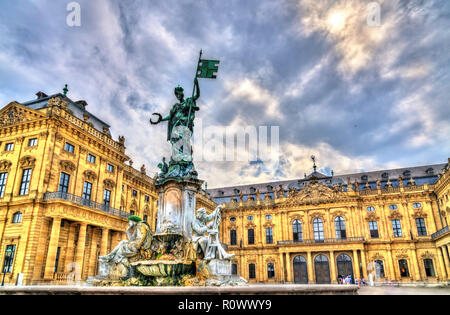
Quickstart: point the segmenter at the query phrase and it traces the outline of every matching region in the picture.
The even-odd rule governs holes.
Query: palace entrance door
[[[328,258],[324,255],[319,255],[315,258],[314,262],[315,268],[316,283],[319,284],[328,284],[331,282],[330,279],[330,274],[329,263]]]
[[[294,283],[299,284],[306,284],[308,283],[307,264],[306,259],[302,256],[296,256],[293,261],[294,279]]]
[[[337,263],[338,277],[346,277],[350,274],[353,281],[354,279],[352,263],[352,262],[351,258],[347,255],[346,254],[342,254],[337,257]]]

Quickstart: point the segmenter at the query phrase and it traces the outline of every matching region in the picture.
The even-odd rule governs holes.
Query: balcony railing
[[[65,200],[79,205],[84,206],[110,214],[124,218],[128,218],[130,214],[122,210],[116,209],[104,204],[101,204],[72,194],[61,192],[49,192],[44,194],[44,200]]]
[[[442,229],[436,232],[431,235],[431,239],[435,239],[445,233],[450,231],[450,227],[448,226],[447,226]]]
[[[296,241],[292,240],[280,241],[277,242],[278,245],[294,245],[299,244],[297,245],[307,244],[311,244],[338,243],[359,242],[364,242],[366,238],[362,237],[350,237],[346,238],[338,239],[333,239],[313,240],[308,240]]]

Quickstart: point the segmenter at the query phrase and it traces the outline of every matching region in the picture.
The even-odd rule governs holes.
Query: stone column
[[[89,260],[88,267],[88,276],[95,276],[97,272],[95,266],[96,268],[97,258],[98,260],[97,253],[97,247],[98,233],[99,229],[95,228],[92,229],[92,234],[90,248]]]
[[[48,280],[52,280],[55,270],[55,264],[57,253],[61,223],[61,218],[57,217],[54,217],[53,220],[51,232],[50,240],[48,248],[47,257],[45,266],[44,279]]]
[[[292,267],[291,256],[289,252],[287,253],[286,254],[286,263],[287,279],[287,283],[292,283],[293,281]]]
[[[366,279],[366,283],[368,281],[367,266],[367,261],[365,255],[365,251],[363,248],[361,251],[361,259],[363,275],[362,276]]]
[[[421,278],[419,266],[417,258],[416,251],[415,249],[411,249],[410,252],[411,252],[412,264],[414,268],[414,279],[415,281],[419,281],[423,280]]]
[[[74,224],[70,224],[69,227],[69,231],[67,243],[65,258],[65,263],[66,267],[72,263],[73,263],[74,259],[74,249],[75,243],[76,225]]]
[[[361,278],[359,262],[358,254],[357,250],[353,250],[353,256],[354,276],[356,278]]]
[[[108,254],[108,247],[109,233],[109,229],[105,228],[103,228],[102,231],[101,243],[100,250],[100,256],[104,256]]]
[[[279,256],[280,265],[279,263],[280,269],[280,274],[279,278],[281,283],[285,282],[286,278],[285,280],[285,271],[284,266],[283,253],[280,253]]]
[[[447,275],[447,279],[449,279],[450,277],[450,261],[446,246],[447,245],[444,245],[439,248],[442,250],[442,251],[445,264]]]
[[[331,283],[333,284],[337,284],[336,267],[336,263],[334,253],[334,251],[331,251],[329,252],[330,256],[330,269]]]
[[[79,232],[77,246],[76,250],[75,261],[77,265],[79,273],[75,276],[77,277],[76,281],[77,281],[81,280],[81,276],[83,272],[83,266],[85,250],[86,236],[87,227],[87,223],[80,223],[80,227]]]
[[[313,270],[313,268],[312,253],[308,251],[307,254],[307,265],[308,279],[308,283],[310,284],[314,284],[315,282]]]
[[[443,257],[443,255],[439,246],[436,250],[438,255],[438,261],[441,268],[442,277],[440,277],[442,281],[444,281],[448,279],[448,272],[447,272]]]

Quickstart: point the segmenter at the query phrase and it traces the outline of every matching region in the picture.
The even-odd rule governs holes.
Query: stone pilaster
[[[76,253],[75,257],[75,261],[78,267],[79,272],[80,273],[76,275],[77,277],[77,281],[81,280],[82,270],[83,272],[83,266],[85,251],[86,235],[87,227],[87,223],[81,223],[80,226],[77,245]]]
[[[360,270],[359,266],[360,267],[359,261],[358,252],[357,250],[353,250],[353,256],[354,264],[353,262],[354,268],[354,277],[357,278],[361,278]]]
[[[109,229],[105,228],[102,231],[101,243],[100,250],[100,256],[104,256],[108,254],[108,247],[109,233]]]
[[[337,283],[336,266],[336,262],[335,258],[334,251],[330,251],[329,253],[330,257],[330,272],[331,282],[332,284],[336,284]]]
[[[308,282],[309,284],[313,284],[315,283],[313,270],[313,266],[312,253],[308,251],[307,254],[307,266],[308,278]]]
[[[61,218],[57,217],[53,218],[50,240],[48,248],[46,262],[44,275],[44,279],[48,280],[52,280],[55,270],[55,264],[57,253],[61,223]]]

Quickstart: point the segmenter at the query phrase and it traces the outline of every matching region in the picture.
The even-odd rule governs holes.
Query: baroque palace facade
[[[10,284],[64,283],[68,280],[82,280],[97,274],[98,256],[108,254],[121,240],[126,239],[127,217],[132,214],[138,215],[149,223],[150,227],[155,230],[158,194],[155,189],[153,179],[146,175],[145,166],[138,170],[132,167],[132,162],[125,152],[125,138],[120,136],[118,142],[112,139],[108,125],[87,111],[85,101],[72,101],[66,96],[67,90],[62,94],[48,96],[42,92],[37,93],[37,99],[25,103],[11,102],[0,111],[0,259],[2,266],[0,281]],[[199,194],[197,199],[198,207],[214,208],[214,202]]]
[[[251,282],[258,283],[337,283],[339,278],[351,275],[353,279],[373,279],[377,282],[437,282],[448,284],[450,273],[449,253],[450,249],[450,233],[448,223],[450,219],[450,172],[448,164],[442,164],[337,176],[327,176],[315,171],[303,179],[288,181],[214,189],[208,191],[216,202],[225,207],[221,233],[222,238],[229,246],[229,251],[235,253],[234,270]]]
[[[450,274],[449,252],[450,234],[448,224],[450,217],[450,178],[449,163],[412,168],[336,176],[326,176],[315,171],[305,179],[236,187],[218,188],[197,194],[197,206],[213,210],[217,204],[222,204],[221,240],[227,244],[228,251],[237,254],[232,269],[251,282],[264,283],[336,283],[339,276],[351,274],[356,279],[374,274],[379,281],[405,281],[448,282]],[[86,101],[71,101],[64,90],[64,94],[47,95],[39,91],[35,100],[23,103],[12,102],[0,110],[0,250],[1,276],[7,284],[65,283],[74,280],[84,280],[98,272],[98,257],[109,252],[126,237],[127,217],[131,214],[140,215],[155,231],[158,193],[154,186],[154,179],[147,176],[144,165],[138,171],[125,153],[125,139],[112,140],[108,124],[86,111]]]

